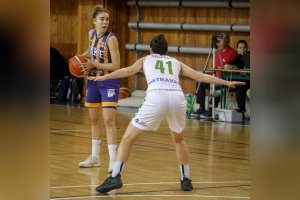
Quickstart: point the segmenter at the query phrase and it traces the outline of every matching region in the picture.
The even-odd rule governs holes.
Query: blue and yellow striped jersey
[[[101,36],[97,37],[96,30],[93,30],[92,37],[91,35],[90,42],[90,49],[89,47],[90,53],[94,62],[103,63],[103,64],[112,63],[111,56],[108,46],[108,38],[111,36],[113,36],[113,33],[109,31],[107,31]],[[105,70],[92,70],[93,73],[89,75],[95,75],[95,73],[100,73],[100,75],[103,75],[108,73],[111,71]]]

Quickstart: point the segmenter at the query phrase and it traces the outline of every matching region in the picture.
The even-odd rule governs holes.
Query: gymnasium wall
[[[56,0],[51,0],[50,5],[50,42],[51,46],[59,50],[62,55],[67,59],[73,56],[77,52],[78,34],[78,0],[66,0],[62,1]]]
[[[141,7],[141,15],[144,22],[153,22],[176,23],[222,24],[237,24],[250,25],[250,9],[222,8],[167,8]],[[192,31],[162,30],[148,30],[142,29],[141,32],[142,39],[141,43],[149,43],[154,35],[161,33],[165,35],[169,45],[180,46],[188,46],[211,47],[211,37],[214,32]],[[207,55],[193,54],[187,54],[169,53],[170,56],[173,56],[193,68],[197,70],[203,69]],[[234,48],[237,41],[244,38],[250,45],[250,34],[248,33],[234,32],[236,33],[230,33],[231,39],[230,45]],[[187,78],[182,78],[181,85],[185,93],[190,92],[195,92],[195,82]],[[136,39],[135,29],[130,29],[129,32],[130,37],[128,43],[135,43]],[[135,7],[130,7],[130,21],[132,22],[136,21],[136,11]],[[135,53],[129,50],[129,63],[133,63],[135,60]],[[129,88],[134,88],[134,77],[130,77],[128,82]],[[141,78],[141,89],[146,88],[146,83],[144,78]],[[149,52],[143,52],[142,56],[146,55]]]
[[[127,22],[136,22],[136,8],[127,6],[126,0],[50,0],[51,39],[51,46],[57,49],[68,59],[77,53],[83,53],[88,47],[88,31],[93,27],[92,20],[92,16],[93,10],[96,5],[104,7],[111,11],[110,30],[115,33],[116,37],[118,38],[121,57],[121,67],[125,67],[134,63],[136,59],[135,51],[125,50],[125,43],[136,43],[136,29],[128,29]],[[167,8],[141,7],[141,16],[143,22],[187,23],[224,24],[229,24],[250,25],[250,9],[244,8]],[[157,30],[149,30],[141,29],[141,43],[147,44],[151,41],[152,37],[162,32],[168,41],[169,45],[182,46],[210,47],[211,43],[211,36],[214,32],[198,31]],[[203,69],[207,55],[170,53],[169,55],[173,56],[197,70]],[[231,46],[235,48],[236,42],[240,39],[244,39],[248,42],[250,48],[250,34],[242,32],[231,32]],[[184,92],[195,92],[195,82],[189,79],[183,77],[181,84]],[[123,78],[121,82],[121,86],[128,87],[132,92],[135,88],[135,77]],[[146,83],[143,75],[141,74],[141,81],[137,89],[146,89]],[[142,56],[147,55],[148,52],[142,52]]]

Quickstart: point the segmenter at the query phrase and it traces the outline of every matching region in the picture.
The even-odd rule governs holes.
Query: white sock
[[[113,144],[109,144],[108,147],[109,154],[110,160],[115,161],[116,157],[117,149],[117,145]]]
[[[100,149],[101,145],[101,140],[93,140],[92,138],[92,156],[95,157],[99,158]]]
[[[181,164],[183,165],[179,165],[181,174],[181,180],[183,180],[183,178],[187,178],[190,179],[189,164]]]
[[[113,171],[111,176],[114,177],[115,177],[119,174],[121,174],[124,168],[125,164],[124,162],[120,161],[116,161],[115,160],[114,165]]]

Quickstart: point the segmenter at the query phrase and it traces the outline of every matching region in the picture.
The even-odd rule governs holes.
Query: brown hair
[[[106,9],[101,7],[95,7],[93,14],[93,19],[95,19],[97,15],[103,12],[110,14],[109,10]]]
[[[163,34],[160,34],[156,36],[151,40],[150,45],[151,49],[152,48],[153,53],[154,53],[162,55],[166,55],[168,48],[168,44]]]

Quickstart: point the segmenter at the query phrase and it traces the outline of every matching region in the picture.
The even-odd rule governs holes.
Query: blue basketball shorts
[[[87,80],[87,84],[86,97],[85,106],[88,107],[97,107],[108,108],[112,108],[116,109],[118,101],[119,93],[119,86],[118,82],[105,82],[107,81],[101,82],[96,82],[91,80]]]

